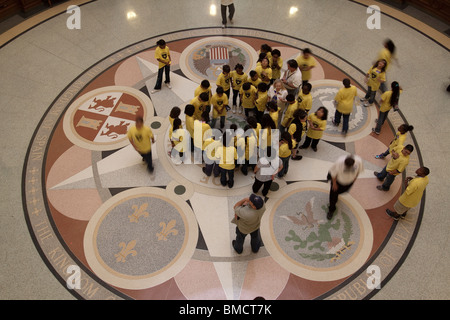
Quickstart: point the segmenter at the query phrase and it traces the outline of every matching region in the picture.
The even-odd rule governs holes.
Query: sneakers
[[[172,87],[170,83],[165,83],[166,86],[170,89],[172,89]]]
[[[383,179],[378,178],[379,172],[375,172],[374,170],[374,175],[376,176],[379,181],[383,182],[385,180]]]
[[[380,135],[380,132],[376,131],[376,129],[374,128],[372,128],[372,132],[378,135]]]
[[[386,209],[386,214],[391,217],[395,220],[399,220],[401,218],[405,218],[401,215],[397,214],[397,213],[392,211],[388,209]]]
[[[151,94],[154,94],[162,90],[160,89],[155,89],[151,91]]]
[[[236,109],[238,107],[235,105],[233,105],[232,110],[233,113],[236,113]]]
[[[239,106],[239,114],[242,114],[243,112],[243,107],[241,106]]]

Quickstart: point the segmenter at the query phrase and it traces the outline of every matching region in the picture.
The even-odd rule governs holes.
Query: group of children
[[[190,153],[194,153],[194,163],[204,163],[203,171],[205,175],[219,177],[222,185],[232,188],[234,184],[234,172],[237,166],[243,174],[247,175],[250,167],[255,174],[254,193],[264,186],[262,192],[266,197],[272,181],[276,176],[280,178],[287,174],[290,160],[299,160],[303,157],[297,154],[299,149],[311,147],[315,152],[327,126],[328,110],[322,106],[311,114],[312,100],[310,79],[312,69],[316,66],[316,62],[309,49],[303,49],[301,54],[296,58],[288,61],[288,70],[282,75],[283,60],[280,51],[264,43],[260,48],[256,68],[247,75],[242,64],[237,64],[232,71],[229,65],[224,65],[216,81],[217,89],[213,94],[209,80],[203,80],[194,93],[194,98],[184,107],[185,121],[184,127],[180,118],[181,110],[178,106],[172,109],[169,118],[170,123],[169,138],[173,148],[169,153],[175,163],[190,162]],[[382,91],[379,116],[374,132],[378,135],[390,109],[398,109],[399,96],[402,90],[397,81],[392,82],[390,90],[385,89],[386,71],[394,58],[395,45],[389,39],[380,53],[377,60],[366,75],[368,89],[366,96],[361,101],[366,107],[373,103],[378,90]],[[349,79],[343,79],[344,87],[339,90],[335,98],[336,111],[332,121],[337,127],[343,117],[343,133],[347,134],[349,117],[352,111],[356,92],[355,86],[351,85]],[[245,114],[246,124],[244,128],[238,128],[236,124],[232,124],[225,130],[227,112]],[[404,125],[400,129],[394,141],[403,140],[407,131],[411,131],[413,127]],[[390,147],[387,152],[376,156],[382,158],[395,148]],[[158,84],[162,83],[162,72],[159,72]],[[170,65],[170,61],[165,63],[160,61],[164,68]],[[169,48],[158,43],[160,50]],[[301,80],[298,84],[298,73],[301,73]],[[169,60],[171,53],[166,53]],[[304,142],[300,145],[304,135]]]
[[[282,58],[279,50],[273,50],[265,43],[261,48],[256,68],[247,75],[242,64],[237,64],[232,71],[229,65],[224,65],[216,81],[217,89],[213,94],[209,80],[203,80],[194,92],[194,98],[184,107],[185,121],[184,128],[180,119],[181,109],[175,106],[171,111],[169,118],[170,123],[169,138],[173,147],[169,154],[175,163],[188,163],[191,159],[190,152],[194,155],[194,163],[204,163],[203,172],[209,176],[219,177],[222,185],[232,188],[234,184],[234,172],[237,166],[243,174],[247,175],[250,168],[255,174],[254,193],[264,186],[262,192],[265,197],[275,176],[281,178],[287,174],[290,160],[301,160],[302,156],[298,155],[298,149],[308,148],[311,144],[313,150],[317,152],[317,145],[326,127],[328,111],[325,107],[320,107],[316,112],[309,114],[312,106],[311,84],[307,80],[302,83],[298,92],[288,92],[281,78]],[[246,123],[244,128],[238,128],[236,124],[232,124],[225,130],[227,111],[245,115]],[[310,79],[310,68],[301,54],[302,66],[306,73],[305,78]],[[305,49],[306,54],[313,60],[309,49]],[[306,135],[303,145],[299,145],[304,135]],[[315,67],[315,61],[310,63]]]

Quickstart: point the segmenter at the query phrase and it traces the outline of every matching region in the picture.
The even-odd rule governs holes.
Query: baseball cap
[[[259,209],[263,207],[264,203],[263,199],[261,197],[254,194],[251,194],[249,200],[250,198],[250,200],[256,208],[257,209]]]

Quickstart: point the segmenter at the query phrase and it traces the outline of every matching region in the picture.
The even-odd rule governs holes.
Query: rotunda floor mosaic
[[[385,208],[391,208],[402,190],[402,178],[397,178],[388,193],[375,189],[379,182],[372,173],[382,169],[388,160],[373,157],[386,150],[398,126],[406,121],[400,112],[392,112],[380,135],[371,133],[378,114],[376,105],[366,108],[356,102],[346,137],[331,122],[335,110],[333,99],[347,76],[357,88],[359,97],[365,96],[364,72],[338,56],[311,43],[283,35],[249,28],[200,28],[158,36],[129,46],[104,58],[73,80],[49,107],[36,130],[29,147],[23,174],[23,199],[28,224],[38,250],[55,276],[66,286],[75,266],[81,271],[81,287],[69,290],[79,299],[169,299],[228,300],[251,299],[260,296],[270,299],[367,299],[376,294],[400,267],[414,241],[422,217],[422,206],[412,209],[405,220],[395,221],[385,214]],[[297,56],[302,48],[310,47],[318,63],[312,74],[313,112],[321,105],[329,110],[328,125],[317,151],[301,149],[302,161],[291,161],[288,174],[282,178],[276,178],[267,197],[266,210],[261,225],[261,235],[264,245],[258,253],[252,253],[247,238],[242,255],[237,254],[230,245],[235,236],[235,225],[231,224],[234,203],[250,195],[254,174],[245,176],[236,168],[234,188],[223,187],[218,178],[205,176],[199,164],[176,164],[169,158],[169,111],[176,105],[183,111],[201,81],[208,78],[213,85],[223,64],[242,64],[246,73],[255,68],[260,47],[263,42],[280,51],[286,69],[286,61]],[[359,155],[364,161],[364,171],[349,193],[340,196],[337,211],[332,220],[326,219],[329,185],[326,180],[328,169],[338,157],[349,153]],[[153,149],[154,173],[150,175],[126,137],[127,130],[134,122],[136,115],[141,115],[152,129],[156,139]],[[152,93],[158,69],[154,54],[156,42],[163,37],[172,51],[171,89],[164,86],[160,92]],[[419,149],[412,134],[407,141],[416,147],[405,175],[411,175],[421,164]],[[228,111],[226,125],[235,124],[242,128],[246,123],[244,115]],[[212,57],[211,49],[221,50],[224,54]],[[372,286],[374,279],[379,280],[379,287]]]

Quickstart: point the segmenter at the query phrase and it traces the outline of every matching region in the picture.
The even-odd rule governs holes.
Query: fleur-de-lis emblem
[[[118,245],[123,249],[117,254],[115,254],[116,260],[118,262],[126,262],[126,257],[131,254],[132,256],[136,256],[137,255],[137,251],[132,249],[136,246],[136,240],[132,240],[127,244],[124,242],[122,242]]]
[[[137,205],[133,205],[132,208],[134,211],[134,213],[133,214],[128,216],[128,217],[130,220],[130,222],[135,222],[136,224],[139,220],[139,219],[141,216],[148,217],[149,214],[146,210],[148,206],[148,203],[143,203],[139,208]]]
[[[158,238],[158,241],[165,240],[163,241],[167,241],[167,237],[171,234],[176,235],[178,234],[178,230],[176,229],[174,229],[176,222],[175,220],[172,220],[167,223],[167,226],[165,222],[160,222],[159,226],[163,228],[162,229],[159,233],[156,234]]]

